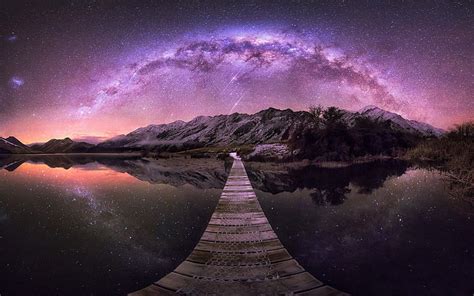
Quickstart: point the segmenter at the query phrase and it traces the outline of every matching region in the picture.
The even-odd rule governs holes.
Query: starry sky
[[[473,78],[474,27],[472,2],[375,1],[284,1],[35,1],[7,1],[0,2],[0,136],[14,135],[26,143],[41,142],[53,138],[70,138],[95,142],[153,123],[166,123],[178,120],[189,120],[198,115],[229,114],[233,112],[253,113],[269,107],[305,110],[310,105],[336,106],[353,111],[368,105],[375,105],[408,118],[426,122],[440,128],[449,128],[458,123],[474,119]]]

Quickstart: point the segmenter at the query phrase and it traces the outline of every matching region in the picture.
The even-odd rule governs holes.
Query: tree
[[[325,110],[324,110],[322,115],[324,122],[326,125],[327,126],[333,126],[340,122],[342,117],[344,114],[342,110],[336,107],[330,107]]]
[[[380,125],[379,123],[371,119],[372,118],[360,116],[355,118],[354,127],[354,128],[361,129],[375,129],[379,127]]]
[[[316,105],[318,106],[311,105],[309,108],[309,112],[313,117],[316,124],[316,126],[320,127],[319,126],[320,122],[321,123],[323,111],[324,110],[322,106],[320,105]]]
[[[474,121],[470,121],[472,122],[465,122],[461,124],[457,125],[456,125],[454,130],[450,132],[449,136],[456,138],[463,139],[465,139],[474,138]]]

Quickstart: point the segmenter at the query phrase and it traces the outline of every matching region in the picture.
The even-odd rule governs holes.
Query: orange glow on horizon
[[[71,185],[72,184],[89,185],[112,186],[118,183],[123,184],[129,184],[140,183],[141,181],[126,173],[117,172],[101,165],[94,169],[89,169],[79,166],[72,167],[68,169],[62,168],[52,168],[44,164],[40,164],[25,162],[12,173],[23,176],[29,179],[47,181],[52,184],[56,184],[60,185],[65,184]]]

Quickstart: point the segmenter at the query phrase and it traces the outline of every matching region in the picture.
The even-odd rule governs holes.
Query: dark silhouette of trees
[[[316,124],[316,127],[319,127],[322,120],[323,110],[324,110],[322,106],[321,105],[313,106],[313,105],[309,107],[309,112],[313,117]]]
[[[315,119],[317,125],[303,128],[289,140],[290,146],[295,153],[297,158],[317,159],[318,160],[349,160],[356,157],[375,155],[387,155],[392,156],[397,155],[408,148],[413,147],[419,141],[419,137],[408,133],[392,129],[389,121],[377,121],[364,117],[355,118],[354,122],[352,126],[348,126],[343,119],[344,111],[332,106],[324,110],[321,106],[311,106],[309,112]]]
[[[474,121],[470,121],[472,122],[466,122],[455,126],[453,130],[449,132],[447,136],[450,138],[457,139],[462,139],[466,140],[470,139],[474,139]]]
[[[336,107],[330,107],[323,111],[322,118],[323,116],[324,124],[328,127],[333,127],[336,125],[341,123],[341,121],[343,114],[344,114],[342,110],[341,110]]]

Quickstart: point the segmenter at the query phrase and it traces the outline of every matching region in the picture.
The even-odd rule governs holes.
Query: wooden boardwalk
[[[251,185],[242,161],[234,155],[234,162],[218,204],[202,237],[189,257],[172,272],[153,284],[139,291],[129,294],[134,296],[153,295],[307,295],[349,295],[325,285],[303,269],[291,256],[283,246],[272,229],[265,215],[262,210]]]

